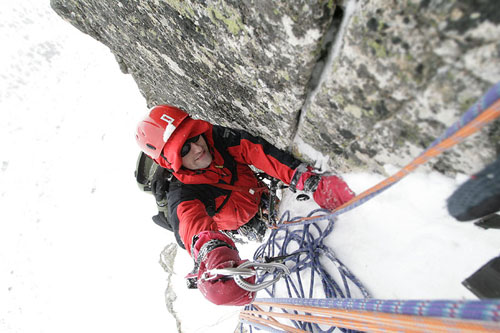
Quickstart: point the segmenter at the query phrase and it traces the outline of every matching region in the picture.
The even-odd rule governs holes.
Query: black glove
[[[168,193],[170,180],[172,176],[170,172],[163,168],[158,166],[152,178],[151,183],[151,189],[152,193],[155,197],[156,201],[159,202],[166,198],[167,191]]]

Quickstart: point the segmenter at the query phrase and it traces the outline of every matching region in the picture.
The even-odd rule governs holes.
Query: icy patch
[[[314,167],[319,170],[324,171],[327,169],[327,165],[329,157],[324,155],[305,142],[298,136],[294,140],[294,145],[296,146],[300,153],[305,155],[315,162]]]
[[[391,175],[397,173],[400,169],[397,167],[391,164],[385,164],[384,167],[384,169],[386,173]]]

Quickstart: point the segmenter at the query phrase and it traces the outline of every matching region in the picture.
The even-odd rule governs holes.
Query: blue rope
[[[289,304],[338,309],[368,311],[422,316],[455,318],[500,322],[500,299],[480,300],[392,300],[368,299],[332,299],[304,298],[260,298],[255,300],[258,301]]]
[[[296,228],[278,229],[272,230],[267,242],[261,245],[256,251],[253,260],[260,261],[266,258],[280,257],[282,262],[291,270],[290,276],[283,277],[288,297],[305,299],[315,297],[315,293],[323,292],[326,298],[350,298],[355,292],[358,296],[370,297],[369,293],[363,285],[324,243],[324,239],[332,232],[334,225],[334,219],[324,216],[329,222],[325,225],[321,226],[315,223]],[[330,327],[325,331],[317,324],[295,321],[291,321],[295,327],[302,330],[328,333],[333,331],[336,327]],[[324,266],[326,262],[332,262],[341,278],[341,283],[337,282]],[[276,284],[264,290],[269,297],[274,297],[276,293]],[[257,284],[268,278],[272,273],[267,273],[258,277]],[[319,209],[311,212],[309,217],[319,213],[326,214],[327,210]],[[282,216],[279,223],[285,220],[289,220],[290,212],[286,211]],[[319,279],[321,287],[314,283]],[[249,305],[245,309],[253,309],[253,305]],[[350,332],[350,330],[341,329],[345,332]],[[310,284],[305,289],[306,282]]]

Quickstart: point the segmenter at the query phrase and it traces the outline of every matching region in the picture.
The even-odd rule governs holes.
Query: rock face
[[[315,147],[325,146],[336,147],[328,151],[334,164],[365,165],[372,160],[400,165],[406,163],[426,147],[466,110],[479,96],[500,79],[499,55],[500,47],[498,18],[491,17],[494,1],[365,1],[359,3],[343,35],[343,47],[314,100],[308,109],[302,130],[304,134],[317,130],[321,133],[314,143]],[[469,140],[433,163],[434,168],[444,172],[455,170],[468,171],[490,158],[498,148],[498,122],[490,131]]]
[[[330,158],[323,165],[342,171],[361,169],[379,170],[384,163],[401,166],[407,163],[437,137],[494,83],[500,80],[500,20],[495,13],[496,1],[415,0],[391,1],[387,0],[305,1],[185,1],[67,0],[50,0],[53,9],[77,28],[107,45],[116,57],[122,71],[133,76],[149,106],[161,103],[177,105],[194,115],[214,123],[247,129],[282,148],[291,150],[302,159],[324,161],[315,150]],[[479,134],[429,164],[441,172],[472,172],[493,159],[500,151],[500,126],[498,121]]]

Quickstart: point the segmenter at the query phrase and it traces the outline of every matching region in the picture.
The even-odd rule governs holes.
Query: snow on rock
[[[182,332],[181,323],[178,317],[174,307],[174,303],[177,299],[177,295],[172,283],[172,276],[174,273],[174,264],[177,253],[177,249],[178,245],[175,243],[169,243],[163,250],[160,255],[160,260],[159,262],[167,274],[167,287],[165,291],[165,299],[168,311],[175,319],[178,332]]]

